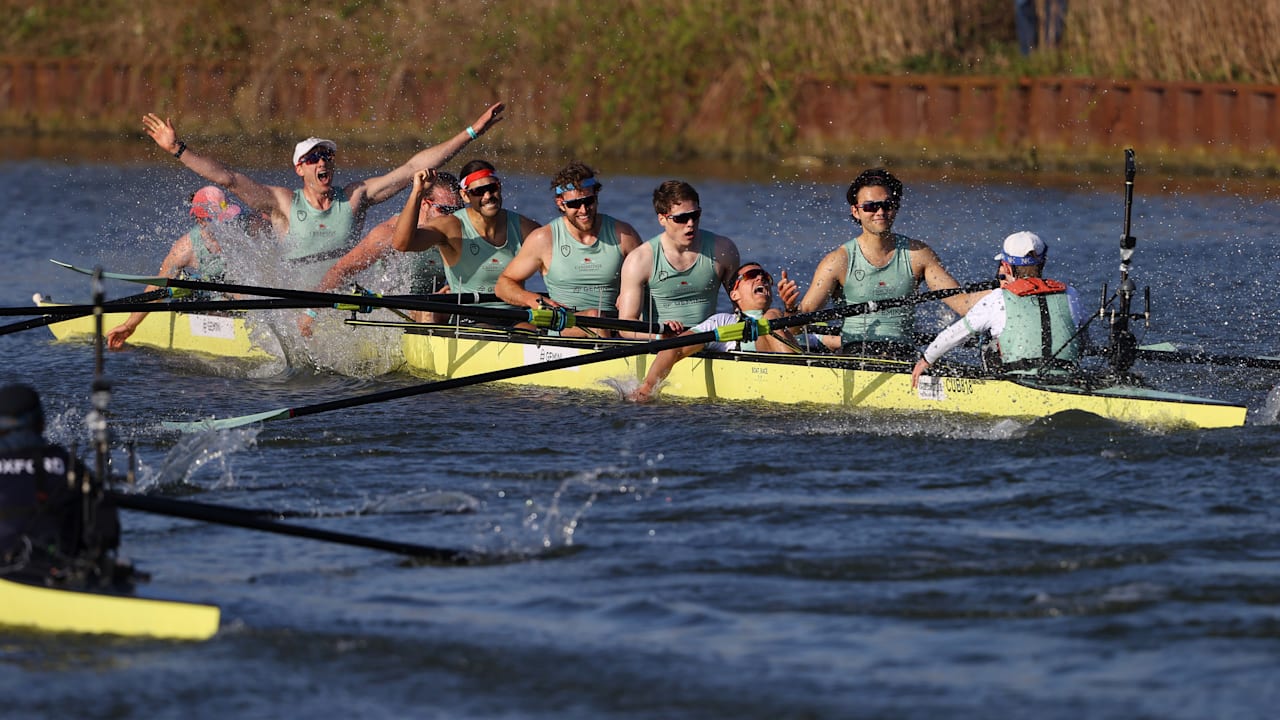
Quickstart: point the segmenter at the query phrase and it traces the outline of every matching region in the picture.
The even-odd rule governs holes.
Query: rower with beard
[[[599,212],[599,194],[603,188],[593,169],[576,160],[560,170],[551,182],[557,208],[562,215],[529,235],[498,281],[495,290],[499,297],[516,307],[541,308],[565,308],[580,315],[616,317],[621,270],[625,257],[641,245],[639,235],[631,225]],[[542,272],[547,289],[546,295],[525,289],[524,283],[537,272]],[[588,331],[572,326],[559,332],[564,336],[586,336]]]
[[[424,225],[419,223],[420,200],[435,177],[434,171],[422,171],[414,175],[412,188],[394,231],[392,246],[400,252],[421,252],[438,247],[445,266],[445,273],[451,293],[493,293],[500,276],[520,249],[524,240],[541,225],[515,212],[503,208],[502,186],[495,167],[487,161],[478,159],[463,165],[461,183],[468,205],[451,214],[429,221]],[[508,307],[499,303],[487,306]]]
[[[742,321],[744,317],[773,320],[784,316],[784,312],[772,307],[773,297],[773,278],[759,263],[749,262],[739,267],[728,295],[736,311],[730,313],[718,313],[682,334],[686,335],[704,332]],[[665,349],[656,355],[642,383],[627,398],[637,402],[645,402],[651,400],[657,387],[669,374],[677,362],[704,349],[719,352],[728,352],[737,350],[792,353],[797,352],[795,341],[789,330],[782,329],[757,338],[753,341],[710,342],[704,345],[696,345]],[[786,270],[782,270],[777,287],[778,294],[785,307],[793,307],[800,296],[796,282],[788,278]]]
[[[653,193],[653,206],[663,231],[628,255],[623,265],[620,290],[617,306],[620,319],[649,321],[662,334],[677,334],[715,314],[719,287],[730,293],[735,269],[739,264],[739,250],[731,238],[700,229],[701,210],[698,192],[688,182],[669,180],[658,186]],[[652,337],[648,334],[623,332],[629,336]]]
[[[817,267],[812,282],[799,307],[800,312],[816,312],[830,299],[839,299],[849,304],[905,298],[915,294],[922,280],[933,291],[960,287],[958,283],[943,266],[936,253],[924,242],[891,232],[903,197],[903,183],[885,169],[877,168],[864,171],[851,184],[846,194],[852,219],[861,229],[860,234],[826,255]],[[844,320],[838,348],[845,353],[915,357],[914,310],[910,304],[849,317]],[[949,297],[943,301],[961,316],[982,296],[979,292]]]
[[[155,143],[202,177],[231,191],[250,207],[268,215],[277,236],[286,242],[286,260],[294,266],[295,286],[308,288],[314,286],[333,262],[347,252],[360,236],[368,208],[389,199],[409,185],[416,172],[439,167],[502,119],[503,103],[496,103],[484,111],[475,122],[447,141],[420,151],[399,167],[386,174],[355,181],[343,186],[335,185],[337,144],[329,139],[311,137],[296,144],[292,157],[294,170],[304,184],[296,190],[261,183],[211,157],[198,153],[179,138],[172,121],[149,112],[143,119],[144,127]]]

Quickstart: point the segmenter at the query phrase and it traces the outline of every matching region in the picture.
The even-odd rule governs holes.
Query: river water
[[[224,432],[181,437],[158,429],[157,421],[246,414],[423,382],[397,369],[393,341],[381,360],[344,356],[354,331],[326,324],[309,346],[285,333],[289,360],[257,369],[133,350],[107,356],[118,444],[135,439],[141,464],[139,492],[276,511],[291,522],[412,543],[476,551],[487,560],[473,567],[414,565],[375,551],[138,513],[124,513],[124,553],[153,575],[143,594],[217,603],[225,620],[214,640],[193,644],[0,633],[0,690],[6,718],[286,718],[347,716],[365,718],[1262,718],[1280,704],[1280,456],[1269,393],[1280,380],[1276,372],[1215,367],[1141,366],[1155,386],[1248,403],[1251,423],[1235,430],[1161,432],[1081,418],[1020,422],[746,404],[658,403],[636,407],[610,395],[480,386]],[[1152,327],[1141,338],[1236,354],[1276,354],[1279,215],[1273,191],[1205,180],[1177,185],[1141,171],[1134,204],[1135,280],[1152,288]],[[47,258],[128,273],[154,274],[170,242],[184,230],[182,200],[202,183],[174,166],[11,159],[0,164],[0,225],[7,261],[0,268],[2,305],[25,305],[34,291],[72,302],[89,298],[88,279],[51,266]],[[1117,158],[1117,176],[1057,182],[902,174],[909,190],[896,229],[930,242],[962,283],[989,278],[999,240],[1012,231],[1032,228],[1050,242],[1050,272],[1095,299],[1118,275],[1124,187]],[[684,176],[701,190],[705,227],[735,237],[747,258],[807,281],[821,255],[851,235],[843,191],[857,170],[820,180]],[[3,380],[33,382],[43,391],[53,438],[82,445],[94,353],[89,345],[57,344],[41,329],[3,336]],[[603,168],[603,209],[655,234],[649,193],[665,177]],[[545,176],[518,172],[505,169],[507,205],[543,221],[552,217]],[[258,280],[270,279],[270,264],[240,262]],[[922,320],[938,328],[947,320],[941,309],[925,309]],[[398,197],[375,211],[370,224],[400,208]],[[107,288],[113,298],[140,291],[124,284]],[[286,173],[261,171],[269,181],[293,185]],[[343,179],[372,173],[343,168]]]

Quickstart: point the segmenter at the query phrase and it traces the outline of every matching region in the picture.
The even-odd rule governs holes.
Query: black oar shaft
[[[264,519],[236,508],[189,501],[109,491],[109,494],[120,508],[239,527],[383,551],[443,563],[462,565],[471,563],[469,554],[454,549],[426,546],[336,532]]]
[[[53,313],[55,307],[34,308],[0,308],[0,315],[43,315],[40,317],[0,326],[0,335],[41,327],[72,318]],[[115,311],[117,306],[133,302],[145,302],[166,297],[170,294],[167,290],[161,289],[122,298],[112,301],[106,301],[105,306]],[[93,305],[80,305],[81,310],[73,314],[76,317],[82,317],[93,313]],[[12,312],[3,312],[7,310]]]

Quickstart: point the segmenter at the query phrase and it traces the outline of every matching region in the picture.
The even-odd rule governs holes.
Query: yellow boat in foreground
[[[1241,405],[1131,385],[1092,387],[980,375],[977,367],[941,365],[914,390],[910,382],[912,362],[822,354],[784,354],[751,352],[703,353],[678,362],[660,391],[663,396],[696,399],[808,404],[927,413],[938,412],[1021,418],[1042,417],[1068,410],[1083,411],[1118,421],[1149,426],[1214,428],[1244,425],[1247,409]],[[418,371],[452,378],[523,366],[557,358],[581,357],[622,342],[540,336],[518,331],[404,324],[403,353],[409,366]],[[503,382],[585,390],[616,392],[609,383],[638,383],[644,376],[651,358],[644,355],[517,377]],[[388,325],[383,323],[353,320],[350,325]]]
[[[169,311],[149,313],[128,340],[130,345],[257,361],[269,361],[279,357],[279,352],[274,353],[262,345],[271,345],[274,337],[261,342],[251,331],[243,316],[186,313]],[[48,326],[58,341],[91,340],[95,332],[95,321],[92,314],[56,322]],[[130,314],[106,312],[104,316],[103,327],[107,331],[123,322]],[[58,305],[42,298],[37,300],[37,306],[44,307]]]
[[[98,634],[180,640],[206,640],[217,632],[220,621],[220,610],[217,606],[36,586],[0,578],[0,626],[50,632]]]

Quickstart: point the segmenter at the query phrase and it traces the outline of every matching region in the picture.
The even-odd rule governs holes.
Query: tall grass
[[[535,72],[607,75],[621,69],[675,80],[707,75],[712,68],[730,69],[781,84],[798,75],[828,77],[873,73],[1082,74],[1113,78],[1280,83],[1280,4],[1271,0],[1183,0],[1164,2],[1121,0],[1070,0],[1063,46],[1024,60],[1015,50],[1011,0],[597,0],[270,0],[135,0],[43,0],[0,0],[0,45],[7,54],[99,57],[135,61],[208,59],[239,60],[263,66],[285,62],[351,63],[449,67],[479,77]]]

